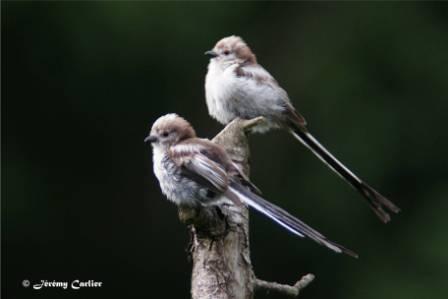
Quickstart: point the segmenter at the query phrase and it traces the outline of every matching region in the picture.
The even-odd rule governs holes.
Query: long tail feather
[[[314,154],[331,169],[365,197],[370,207],[379,218],[385,223],[390,222],[390,216],[386,210],[397,214],[400,210],[395,204],[383,196],[360,179],[339,161],[324,147],[304,128],[297,127],[294,129],[290,129],[293,136],[306,146]]]
[[[356,258],[359,256],[356,253],[340,245],[329,240],[323,235],[300,220],[290,214],[281,208],[265,200],[259,196],[253,193],[245,187],[235,182],[231,182],[230,188],[227,192],[232,193],[226,195],[232,198],[236,197],[240,200],[286,229],[296,235],[300,237],[306,236],[318,243],[338,253],[343,253]]]

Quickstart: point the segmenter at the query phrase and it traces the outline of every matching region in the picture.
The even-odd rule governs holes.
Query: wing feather
[[[228,183],[228,177],[226,171],[217,163],[211,160],[205,156],[201,154],[194,154],[188,159],[183,163],[183,167],[194,175],[196,175],[204,179],[213,186],[213,189],[223,192],[227,189]]]
[[[182,170],[184,175],[190,179],[206,187],[215,192],[223,193],[227,189],[228,183],[228,175],[224,165],[213,159],[213,147],[203,140],[195,140],[198,142],[182,143],[171,148],[170,155],[173,160]]]

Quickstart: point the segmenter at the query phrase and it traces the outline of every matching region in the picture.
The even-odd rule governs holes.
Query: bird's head
[[[176,144],[181,141],[187,139],[196,137],[196,133],[188,121],[181,117],[176,114],[172,113],[173,114],[167,114],[158,118],[154,123],[151,129],[150,134],[143,140],[146,142],[150,142],[153,146],[158,147],[164,147],[166,148]]]
[[[234,64],[256,64],[256,57],[251,50],[248,45],[244,42],[242,38],[237,36],[231,35],[233,36],[226,37],[218,41],[212,50],[206,51],[204,54],[210,56],[211,62],[216,62],[221,65],[228,66]]]

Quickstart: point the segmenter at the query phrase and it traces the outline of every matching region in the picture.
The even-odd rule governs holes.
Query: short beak
[[[218,53],[212,50],[208,50],[210,51],[205,51],[207,52],[203,53],[211,58],[214,58],[218,56]]]
[[[150,142],[148,143],[153,143],[157,141],[158,141],[158,140],[157,136],[152,135],[148,135],[144,140],[145,143]]]

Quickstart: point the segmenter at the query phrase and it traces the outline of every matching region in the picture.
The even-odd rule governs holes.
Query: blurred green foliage
[[[135,298],[188,298],[190,268],[184,251],[188,237],[184,226],[178,222],[175,208],[163,198],[153,175],[150,149],[144,146],[143,139],[155,119],[165,113],[176,112],[191,121],[201,136],[213,137],[221,127],[208,116],[204,100],[204,77],[208,61],[202,54],[222,37],[232,34],[241,35],[254,50],[260,63],[268,69],[288,92],[295,106],[308,120],[310,130],[337,156],[363,178],[402,207],[403,212],[387,225],[382,225],[362,202],[362,198],[335,176],[303,147],[282,131],[252,137],[252,178],[270,200],[284,207],[334,240],[358,252],[360,260],[337,255],[307,240],[298,240],[254,213],[251,222],[252,261],[259,278],[288,283],[308,272],[316,273],[318,279],[301,295],[305,298],[445,298],[448,293],[448,244],[447,231],[448,191],[446,118],[448,109],[448,7],[442,3],[380,2],[357,3],[183,2],[2,2],[2,237],[4,290],[7,298],[30,298],[41,294],[46,298],[97,298],[101,296]],[[24,278],[32,280],[95,279],[105,282],[100,290],[84,290],[82,294],[59,290],[43,290],[39,293],[20,287]],[[257,293],[257,298],[281,298],[276,294]]]

